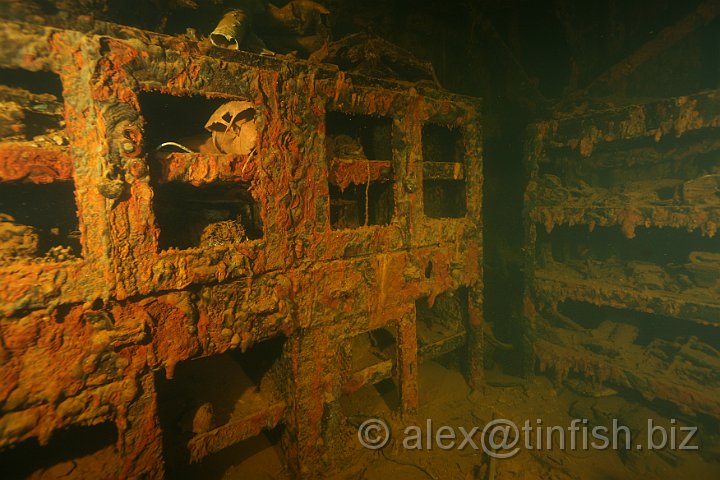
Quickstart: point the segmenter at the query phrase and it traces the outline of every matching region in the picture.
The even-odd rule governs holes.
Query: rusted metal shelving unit
[[[227,446],[282,425],[281,444],[289,470],[307,478],[334,465],[328,452],[339,446],[340,398],[367,384],[393,378],[402,396],[400,414],[411,415],[417,407],[417,362],[458,348],[466,349],[470,382],[482,382],[482,158],[479,101],[412,85],[353,76],[319,65],[215,49],[206,44],[105,23],[90,23],[83,32],[2,20],[0,24],[0,66],[4,71],[55,74],[62,86],[62,139],[54,146],[14,140],[0,141],[0,190],[30,185],[41,208],[50,207],[43,189],[65,184],[65,216],[77,216],[78,245],[67,259],[22,258],[2,264],[0,294],[0,446],[6,450],[33,438],[44,444],[57,432],[72,426],[115,425],[115,444],[105,465],[107,476],[158,478],[177,460],[196,462]],[[205,113],[232,99],[252,103],[258,140],[250,155],[156,152],[157,142],[175,140],[180,131],[204,134]],[[250,406],[223,417],[215,404],[215,419],[202,426],[196,414],[191,433],[177,426],[174,407],[212,404],[213,397],[244,383],[255,386]],[[447,335],[418,343],[417,302],[426,310],[440,297],[457,305],[457,322]],[[247,237],[207,244],[184,235],[218,211],[230,211],[243,221]],[[396,345],[386,359],[367,364],[353,358],[358,338],[383,328]],[[352,136],[369,134],[368,159],[337,158],[326,149],[326,137],[345,130]],[[273,361],[260,372],[253,370],[257,358]]]
[[[542,369],[553,370],[559,378],[579,373],[614,386],[636,390],[647,398],[667,400],[690,412],[720,416],[720,382],[716,374],[720,359],[717,330],[720,323],[720,262],[720,241],[716,233],[720,220],[720,91],[707,91],[695,95],[661,100],[539,123],[530,128],[527,163],[530,180],[526,195],[527,264],[525,313],[528,345]]]

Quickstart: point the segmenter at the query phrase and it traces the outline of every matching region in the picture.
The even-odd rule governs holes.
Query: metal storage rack
[[[0,141],[0,188],[33,185],[40,201],[52,185],[66,185],[66,216],[76,214],[80,246],[73,257],[56,261],[20,260],[1,266],[0,309],[0,448],[6,449],[35,437],[42,446],[58,431],[74,425],[114,424],[117,434],[114,461],[108,463],[108,476],[161,478],[175,451],[189,463],[282,424],[281,445],[290,470],[307,478],[334,465],[326,453],[338,447],[339,399],[367,384],[394,377],[401,394],[401,414],[412,415],[417,406],[417,362],[457,348],[466,349],[470,382],[482,382],[482,161],[479,101],[403,83],[358,77],[323,66],[215,49],[204,44],[111,24],[93,23],[83,32],[5,21],[0,24],[0,69],[56,74],[62,84],[64,131],[69,144],[52,146],[25,141]],[[191,153],[156,153],[157,139],[206,122],[199,112],[235,98],[253,103],[259,136],[252,154],[246,156]],[[243,382],[256,385],[252,406],[189,435],[167,421],[168,396],[197,394],[176,386],[198,382],[206,372],[221,390]],[[229,244],[199,245],[175,237],[189,228],[191,199],[235,205],[253,218],[254,234]],[[324,140],[334,116],[340,125],[379,121],[390,135],[379,159],[328,158]],[[460,327],[419,346],[416,325],[417,301],[427,310],[437,297],[457,291]],[[366,365],[353,359],[353,339],[383,328],[393,337],[394,354]],[[242,368],[258,358],[274,360],[259,376]],[[359,212],[360,224],[336,223],[346,210]],[[456,142],[447,157],[437,156],[444,142]],[[437,132],[439,146],[427,145]]]
[[[559,379],[576,372],[615,386],[638,391],[647,398],[670,401],[689,412],[720,416],[720,380],[716,374],[720,361],[718,330],[720,323],[720,242],[716,233],[720,220],[720,91],[709,91],[690,96],[673,98],[537,123],[529,130],[527,163],[530,181],[526,193],[527,262],[525,308],[527,343],[541,369],[553,370]]]

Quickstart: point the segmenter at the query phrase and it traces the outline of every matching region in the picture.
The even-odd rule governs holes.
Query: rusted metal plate
[[[19,181],[24,181],[36,183],[50,183],[56,181],[64,181],[71,180],[73,171],[72,158],[66,149],[59,147],[39,147],[22,144],[16,144],[4,145],[0,144],[0,182]]]

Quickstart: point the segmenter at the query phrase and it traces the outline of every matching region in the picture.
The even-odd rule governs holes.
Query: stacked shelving
[[[647,397],[668,400],[687,410],[720,416],[720,380],[715,373],[720,365],[720,261],[720,240],[716,232],[720,221],[720,91],[709,92],[539,123],[532,128],[528,146],[529,185],[526,193],[527,259],[529,264],[525,308],[530,343],[542,368],[553,369],[560,378],[574,371],[640,392]]]

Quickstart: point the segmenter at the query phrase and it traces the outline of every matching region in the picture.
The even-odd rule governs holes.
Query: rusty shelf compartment
[[[181,363],[171,378],[158,378],[160,404],[168,409],[169,414],[160,417],[169,439],[168,448],[171,453],[186,458],[189,464],[202,462],[205,457],[274,428],[280,424],[286,416],[287,404],[277,383],[283,361],[281,350],[286,338],[282,336],[275,336],[255,345],[243,353],[231,350],[219,355],[214,355]],[[179,424],[171,421],[178,416],[180,420]]]
[[[690,295],[643,289],[617,283],[615,279],[596,280],[566,279],[575,273],[568,269],[564,274],[557,270],[549,271],[539,270],[535,272],[534,290],[539,300],[555,303],[571,300],[613,307],[629,308],[644,312],[658,314],[684,320],[720,326],[720,304],[716,301],[718,297],[708,290],[706,295]]]

